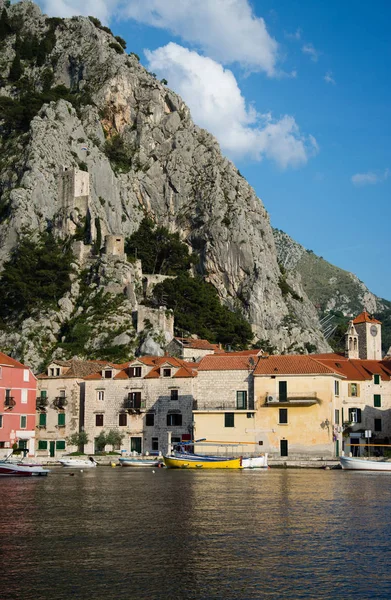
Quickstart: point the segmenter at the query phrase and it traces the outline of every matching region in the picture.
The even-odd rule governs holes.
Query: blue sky
[[[183,97],[191,109],[194,121],[216,135],[225,154],[229,156],[254,188],[270,214],[272,225],[285,231],[297,241],[334,264],[354,273],[376,294],[391,300],[391,280],[387,257],[390,250],[391,130],[390,107],[390,81],[391,45],[389,31],[391,4],[388,0],[378,0],[371,4],[348,0],[172,0],[40,0],[39,5],[51,15],[92,14],[100,18],[127,41],[127,50],[138,54],[143,64]]]

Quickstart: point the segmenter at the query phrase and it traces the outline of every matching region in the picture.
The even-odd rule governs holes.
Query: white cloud
[[[387,167],[383,172],[378,172],[370,171],[366,173],[358,173],[352,176],[351,179],[352,183],[356,186],[375,185],[382,182],[386,181],[390,175],[390,171]]]
[[[196,44],[206,54],[212,58],[224,64],[237,62],[249,70],[263,70],[270,76],[276,75],[276,68],[278,45],[268,32],[263,18],[255,16],[248,0],[210,0],[206,1],[184,0],[141,0],[125,1],[121,0],[121,13],[129,18],[160,28],[167,29],[187,42]]]
[[[38,0],[38,3],[46,14],[53,16],[58,16],[66,18],[76,15],[88,16],[91,15],[99,18],[102,22],[107,23],[115,12],[121,0]]]
[[[313,62],[317,62],[318,60],[319,54],[318,52],[311,43],[309,43],[303,45],[302,50],[303,53],[309,55],[309,56]]]
[[[331,71],[328,71],[323,78],[327,84],[328,83],[334,85],[336,85],[335,78],[334,80],[333,75]]]
[[[247,106],[232,72],[210,58],[204,57],[177,44],[170,43],[154,51],[146,51],[150,69],[161,77],[166,78],[170,86],[181,95],[191,109],[193,118],[198,125],[207,129],[216,136],[223,150],[233,158],[248,156],[260,160],[265,157],[274,161],[282,168],[305,164],[310,156],[318,151],[315,137],[302,135],[293,116],[285,115],[276,121],[270,113],[259,115],[252,106]]]
[[[299,27],[294,33],[285,32],[285,38],[290,39],[288,40],[298,41],[301,39],[301,35],[302,31]]]

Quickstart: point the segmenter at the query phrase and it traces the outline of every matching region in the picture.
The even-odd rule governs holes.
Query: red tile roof
[[[368,323],[381,324],[381,322],[373,318],[371,318],[366,310],[365,310],[352,321],[354,325],[366,322]]]
[[[212,350],[212,351],[221,353],[225,351],[220,348],[218,344],[213,344],[208,341],[203,339],[185,338],[176,337],[175,340],[179,342],[186,348],[196,349],[203,350]]]
[[[7,366],[26,369],[27,367],[21,363],[1,352],[0,353],[0,365],[3,366]]]
[[[256,355],[251,356],[234,353],[230,354],[218,355],[208,355],[203,358],[202,359],[199,364],[198,371],[215,371],[238,370],[246,370],[253,369],[258,360]]]
[[[254,371],[254,375],[291,375],[324,374],[332,374],[335,370],[307,355],[272,355],[265,358],[259,358],[257,365]]]

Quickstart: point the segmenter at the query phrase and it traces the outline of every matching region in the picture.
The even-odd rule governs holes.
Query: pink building
[[[2,449],[11,449],[15,442],[19,448],[28,448],[30,456],[35,454],[35,432],[37,385],[36,378],[30,369],[17,361],[0,352],[0,451],[1,455],[8,454]]]

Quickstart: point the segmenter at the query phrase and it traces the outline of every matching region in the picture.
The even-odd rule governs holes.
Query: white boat
[[[0,461],[0,476],[15,476],[19,477],[42,476],[46,476],[50,471],[42,468],[44,467],[41,464],[24,462],[21,460],[17,461],[11,460],[11,454],[4,459]]]
[[[138,468],[143,467],[156,467],[163,466],[162,460],[155,458],[145,458],[127,457],[119,458],[120,465],[124,467],[134,467]]]
[[[92,468],[96,467],[98,463],[97,463],[93,457],[89,457],[88,459],[60,459],[59,462],[63,467],[74,468]]]
[[[340,462],[342,469],[349,470],[374,471],[391,471],[391,461],[383,459],[375,460],[371,460],[363,458],[340,456]]]
[[[264,468],[268,468],[268,454],[266,453],[258,456],[248,457],[243,457],[242,460],[242,467],[245,469]]]

